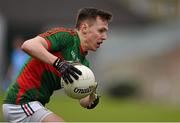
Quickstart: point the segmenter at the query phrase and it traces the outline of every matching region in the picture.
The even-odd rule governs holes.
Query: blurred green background
[[[53,95],[52,99],[48,105],[47,106],[50,110],[57,114],[65,119],[65,121],[72,122],[128,122],[142,122],[169,122],[180,121],[180,105],[173,106],[171,105],[155,103],[150,102],[146,102],[135,99],[115,99],[108,97],[106,97],[102,96],[99,104],[96,109],[90,110],[85,109],[80,106],[78,101],[70,98],[65,95],[58,92],[54,95]],[[0,121],[3,121],[2,115],[2,111],[0,111]]]

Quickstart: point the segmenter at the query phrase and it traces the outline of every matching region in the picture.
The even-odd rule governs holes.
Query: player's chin
[[[90,50],[96,52],[97,50],[97,48],[94,48]]]
[[[100,46],[96,46],[92,48],[92,52],[93,50],[94,52],[98,50],[99,47],[100,49]]]

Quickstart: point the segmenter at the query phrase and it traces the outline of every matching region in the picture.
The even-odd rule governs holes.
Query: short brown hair
[[[94,7],[91,7],[87,8],[83,8],[78,11],[76,22],[76,26],[74,26],[78,29],[80,28],[80,24],[84,21],[86,20],[90,20],[91,18],[91,20],[95,20],[97,16],[98,16],[105,20],[109,22],[110,21],[112,20],[112,14],[110,12],[99,9],[93,8]]]

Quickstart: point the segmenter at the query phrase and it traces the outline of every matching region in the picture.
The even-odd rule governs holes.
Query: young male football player
[[[76,25],[75,29],[59,28],[55,28],[50,30],[24,42],[21,48],[32,57],[26,62],[24,67],[20,72],[18,76],[14,82],[9,88],[4,101],[3,107],[3,111],[4,117],[6,121],[17,122],[56,122],[64,121],[62,117],[56,115],[56,114],[45,108],[45,104],[49,102],[50,98],[54,90],[62,89],[60,82],[62,78],[66,83],[71,84],[73,81],[72,76],[76,79],[82,74],[81,71],[74,67],[69,61],[77,61],[84,65],[89,67],[89,63],[86,57],[88,50],[95,51],[99,48],[103,41],[107,39],[108,24],[112,18],[112,14],[106,11],[94,8],[83,8],[78,12]],[[98,104],[99,98],[93,93],[86,99],[88,102],[87,108],[92,109]]]

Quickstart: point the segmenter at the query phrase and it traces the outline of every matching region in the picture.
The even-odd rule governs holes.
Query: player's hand
[[[98,105],[100,97],[96,92],[98,85],[99,84],[97,84],[93,92],[91,93],[89,98],[90,102],[90,103],[87,107],[87,109],[92,109],[96,107]]]
[[[75,68],[72,64],[64,60],[62,60],[59,58],[57,58],[53,65],[62,75],[63,80],[68,84],[69,83],[73,83],[73,78],[72,80],[71,76],[77,80],[79,79],[79,76],[77,75],[82,75],[82,73],[79,69]]]
[[[87,109],[92,109],[96,107],[98,105],[100,96],[95,93],[92,93],[90,96],[90,103],[91,101],[90,105],[87,106]]]

